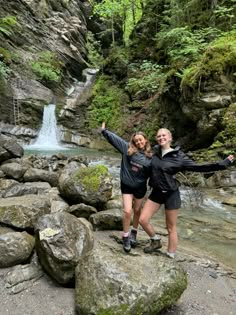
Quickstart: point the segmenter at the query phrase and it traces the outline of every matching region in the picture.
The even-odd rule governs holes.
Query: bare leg
[[[147,234],[151,237],[153,237],[156,233],[153,227],[150,223],[150,221],[153,215],[159,210],[161,205],[152,201],[149,199],[148,199],[145,204],[141,213],[140,217],[139,222]]]
[[[168,233],[168,252],[173,253],[175,253],[177,248],[178,239],[177,230],[177,225],[178,209],[174,209],[176,210],[165,210],[166,222]]]
[[[133,195],[131,194],[122,194],[123,204],[123,229],[124,233],[128,233],[129,231],[131,219],[133,211],[132,205],[133,199]]]
[[[138,228],[139,220],[141,212],[142,202],[143,202],[143,198],[141,199],[136,199],[134,196],[134,202],[133,209],[134,207],[133,223],[133,227],[137,229]]]

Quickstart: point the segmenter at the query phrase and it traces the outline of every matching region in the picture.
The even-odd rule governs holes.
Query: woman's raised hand
[[[105,122],[102,122],[102,126],[101,128],[103,131],[106,127],[106,126]]]
[[[234,161],[234,156],[233,155],[229,155],[227,158],[229,159],[231,163]]]

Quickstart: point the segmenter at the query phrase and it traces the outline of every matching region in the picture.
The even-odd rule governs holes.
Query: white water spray
[[[50,104],[44,107],[44,108],[42,125],[37,138],[34,144],[27,146],[27,149],[49,150],[64,149],[60,144],[59,137],[59,131],[57,126],[57,122],[55,112],[55,104]]]

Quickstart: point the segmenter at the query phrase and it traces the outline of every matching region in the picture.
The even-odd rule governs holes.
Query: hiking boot
[[[169,258],[174,259],[175,257],[175,253],[166,252],[166,256]]]
[[[137,244],[137,239],[136,241],[137,235],[137,231],[132,229],[130,233],[130,241],[131,247],[135,248]]]
[[[129,236],[125,237],[124,236],[122,237],[123,241],[123,247],[124,251],[128,253],[129,252],[131,251],[131,247],[130,238]]]
[[[144,248],[144,253],[152,253],[158,251],[162,246],[161,241],[160,239],[156,240],[151,239],[151,241],[150,245]]]

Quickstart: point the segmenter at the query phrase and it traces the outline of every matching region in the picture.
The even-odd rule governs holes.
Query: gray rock
[[[30,264],[22,265],[18,265],[11,269],[7,274],[4,280],[5,280],[5,288],[13,294],[16,294],[26,289],[31,286],[33,282],[34,282],[43,276],[43,272],[41,266],[37,263],[33,262]]]
[[[17,232],[13,231],[9,232],[1,232],[1,228],[0,231],[0,268],[13,266],[15,265],[26,262],[26,261],[30,256],[33,250],[35,242],[34,237],[25,232]]]
[[[91,224],[86,220],[82,218],[77,218],[69,213],[61,212],[59,213],[55,213],[43,216],[39,219],[35,227],[36,235],[36,249],[41,263],[44,268],[58,283],[65,284],[73,281],[74,277],[75,268],[80,258],[93,248],[93,236]]]
[[[51,187],[49,183],[43,182],[33,182],[31,183],[21,183],[14,185],[14,186],[7,189],[5,191],[2,196],[2,197],[6,198],[11,197],[21,196],[31,194],[42,194],[46,192]]]
[[[82,217],[88,219],[93,214],[97,213],[96,207],[95,209],[94,207],[84,204],[85,203],[81,203],[79,204],[78,204],[71,206],[68,212],[76,216],[77,217]]]
[[[82,257],[79,262],[76,269],[76,281],[75,296],[76,314],[85,315],[101,314],[126,315],[155,315],[172,304],[176,303],[187,286],[187,279],[186,274],[180,265],[173,260],[163,257],[150,255],[146,255],[142,253],[136,253],[136,255],[125,255],[119,245],[107,237],[99,240],[96,238],[93,251]]]
[[[48,198],[44,196],[27,195],[23,196],[7,198],[0,198],[0,222],[8,225],[14,227],[23,229],[30,228],[34,228],[34,226],[39,217],[50,212],[50,203]]]
[[[84,203],[92,206],[100,210],[102,209],[111,196],[112,192],[112,178],[105,166],[100,165],[98,166],[93,166],[85,167],[81,168],[72,174],[66,172],[62,173],[59,179],[59,185],[58,187],[61,195],[72,204],[79,203]]]
[[[107,210],[101,211],[95,214],[91,215],[89,221],[92,223],[94,230],[122,230],[122,213],[121,209],[110,209],[112,210]]]
[[[52,186],[57,186],[58,184],[58,179],[59,175],[57,173],[39,169],[33,168],[29,168],[24,175],[24,181],[33,182],[40,181],[47,182]]]
[[[8,178],[12,178],[18,180],[22,178],[27,169],[27,168],[21,165],[22,164],[14,163],[7,163],[3,165],[2,164],[1,169],[5,174]]]

